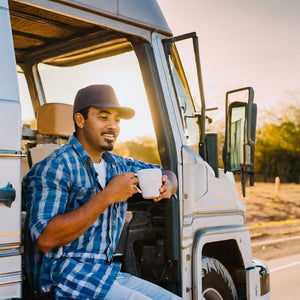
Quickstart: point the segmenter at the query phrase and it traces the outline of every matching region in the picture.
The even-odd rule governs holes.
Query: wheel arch
[[[246,272],[244,264],[241,253],[236,240],[232,239],[230,240],[226,240],[208,243],[204,244],[202,251],[202,256],[214,258],[218,260],[227,270],[229,272],[232,279],[237,290],[238,295],[246,297]]]
[[[219,227],[199,230],[195,235],[194,239],[192,256],[193,262],[192,264],[193,268],[192,274],[193,286],[193,299],[201,299],[202,289],[202,257],[205,256],[214,258],[221,262],[229,272],[239,293],[242,297],[246,295],[246,270],[252,262],[252,256],[250,236],[248,228],[245,226],[231,226],[229,227]]]

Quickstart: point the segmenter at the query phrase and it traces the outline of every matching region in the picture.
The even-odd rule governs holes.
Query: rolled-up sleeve
[[[142,161],[130,158],[125,158],[126,163],[125,163],[128,169],[127,170],[131,172],[137,172],[138,170],[150,168],[160,168],[163,172],[163,168],[161,166],[149,163],[146,163]]]
[[[36,165],[26,176],[27,187],[26,191],[27,195],[27,203],[26,207],[29,227],[32,239],[35,243],[49,221],[56,215],[64,213],[65,211],[68,200],[68,187],[66,179],[68,177],[63,164],[59,164],[53,160],[49,160]]]

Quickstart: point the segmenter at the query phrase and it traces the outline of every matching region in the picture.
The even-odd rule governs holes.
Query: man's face
[[[85,140],[85,146],[89,148],[92,152],[102,153],[107,150],[109,151],[112,150],[118,136],[120,132],[120,118],[119,114],[115,109],[90,107],[87,119],[85,119],[82,129],[83,136]]]

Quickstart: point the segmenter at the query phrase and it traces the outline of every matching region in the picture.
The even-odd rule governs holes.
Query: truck
[[[22,178],[31,166],[65,142],[73,132],[72,103],[76,90],[89,84],[108,83],[114,87],[121,103],[136,108],[136,125],[124,124],[124,134],[148,133],[146,123],[151,124],[160,163],[166,169],[172,170],[178,177],[178,190],[172,198],[155,203],[138,195],[128,200],[128,212],[120,240],[114,258],[123,263],[123,270],[157,284],[186,299],[270,299],[269,269],[265,263],[252,257],[250,233],[246,223],[245,205],[238,192],[234,175],[240,173],[243,194],[249,178],[251,186],[254,182],[254,162],[256,111],[253,88],[249,87],[239,88],[226,94],[224,106],[226,123],[223,156],[224,169],[219,167],[218,134],[206,132],[208,119],[205,96],[202,79],[198,40],[196,32],[174,37],[156,0],[141,1],[137,0],[0,0],[0,145],[0,299],[35,299],[36,295],[30,285],[30,275],[26,271],[26,238],[24,221],[26,200],[22,192]],[[196,104],[180,56],[178,43],[189,40],[194,57],[201,105]]]

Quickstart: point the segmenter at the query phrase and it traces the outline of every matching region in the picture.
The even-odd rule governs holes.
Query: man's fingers
[[[110,188],[112,196],[115,200],[114,202],[121,202],[125,201],[134,194],[138,192],[136,185],[138,184],[138,180],[133,172],[128,172],[130,173],[125,173],[116,175],[109,183],[106,188]]]

